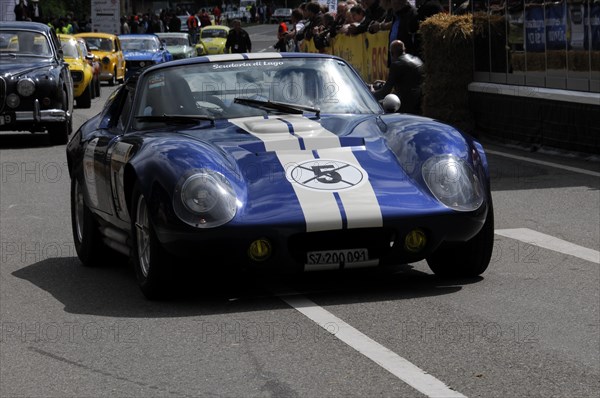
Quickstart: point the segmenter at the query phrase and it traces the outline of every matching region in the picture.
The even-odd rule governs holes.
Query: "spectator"
[[[24,0],[19,0],[19,3],[15,5],[14,9],[15,17],[16,21],[25,21],[29,18],[28,15],[28,7],[24,2]]]
[[[212,23],[208,14],[205,9],[202,9],[199,15],[199,19],[200,23],[199,26],[202,27],[206,27],[212,25]]]
[[[303,31],[297,34],[297,40],[300,41],[305,39],[307,40],[311,40],[315,32],[315,28],[321,25],[321,8],[319,4],[314,2],[311,2],[306,5],[305,14],[306,22],[304,23],[304,27]]]
[[[188,28],[188,31],[194,43],[197,43],[198,39],[198,34],[200,26],[200,22],[198,17],[193,14],[188,16],[186,23]],[[172,19],[180,19],[176,17]]]
[[[128,23],[127,25],[127,21],[126,17],[122,16],[120,19],[120,34],[129,34],[131,33]]]
[[[380,4],[380,0],[363,0],[364,10],[364,18],[361,23],[357,26],[350,26],[348,30],[349,34],[358,34],[367,32],[369,26],[373,21],[377,21],[383,17],[386,11]]]
[[[287,36],[289,35],[287,24],[284,20],[279,24],[278,29],[278,31],[277,36],[278,40],[274,46],[274,50],[275,49],[280,52],[287,52],[288,50],[287,42],[288,42]]]
[[[392,0],[391,6],[394,12],[394,16],[392,22],[389,23],[389,38],[390,48],[392,41],[399,40],[403,42],[406,52],[413,55],[418,55],[419,52],[416,44],[414,38],[419,26],[417,11],[407,0]],[[388,48],[388,66],[390,66],[391,54]]]
[[[421,85],[423,78],[423,63],[420,58],[406,53],[404,43],[399,40],[394,40],[390,45],[391,62],[390,69],[387,81],[376,81],[373,85],[382,87],[375,89],[371,85],[371,90],[374,96],[377,100],[381,100],[394,89],[395,93],[400,97],[401,105],[399,112],[404,113],[420,114],[421,92]]]
[[[35,22],[42,22],[43,20],[43,15],[42,8],[39,3],[39,0],[30,0],[28,6],[28,12],[27,12],[30,19]]]
[[[251,42],[249,34],[245,30],[241,28],[241,22],[239,19],[235,19],[232,24],[233,28],[229,31],[226,42],[225,47],[225,53],[242,53],[251,52]]]
[[[181,30],[181,21],[173,11],[170,16],[169,22],[168,24],[169,32],[180,32]],[[196,41],[193,42],[196,43]]]
[[[296,52],[300,51],[299,50],[298,42],[296,36],[299,31],[303,30],[304,26],[302,20],[303,15],[300,9],[293,9],[291,17],[291,26],[289,30],[288,29],[287,39],[293,43],[289,51]]]

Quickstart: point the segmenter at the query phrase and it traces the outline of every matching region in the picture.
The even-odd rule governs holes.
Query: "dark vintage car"
[[[228,265],[304,271],[378,266],[426,260],[435,274],[453,277],[474,277],[486,271],[493,248],[494,225],[487,158],[479,142],[452,127],[422,116],[385,112],[353,68],[343,59],[323,54],[277,53],[213,55],[155,65],[132,77],[109,98],[103,111],[82,125],[66,147],[71,181],[72,225],[76,251],[83,265],[101,264],[108,247],[131,257],[143,293],[150,298],[159,296],[181,262],[204,270]],[[398,98],[393,95],[383,103],[389,112],[398,110]]]
[[[68,66],[64,61],[60,42],[56,35],[47,25],[33,22],[0,22],[0,130],[9,130],[38,132],[47,130],[52,143],[57,144],[66,143],[72,128],[73,102],[73,82]]]

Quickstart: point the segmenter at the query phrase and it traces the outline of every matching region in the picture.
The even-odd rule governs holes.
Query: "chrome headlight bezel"
[[[484,189],[482,183],[477,174],[470,164],[455,155],[450,154],[431,156],[424,162],[421,169],[423,179],[433,196],[446,206],[454,210],[464,212],[476,211],[484,203]]]
[[[24,97],[28,97],[34,94],[36,87],[35,82],[30,78],[21,78],[17,83],[17,91],[20,95]]]
[[[209,169],[201,169],[180,180],[173,196],[173,205],[175,213],[183,222],[197,228],[212,228],[220,226],[230,221],[236,214],[238,201],[233,186],[223,174]]]

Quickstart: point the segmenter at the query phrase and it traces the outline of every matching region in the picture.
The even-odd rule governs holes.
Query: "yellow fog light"
[[[266,239],[262,238],[252,242],[248,250],[248,255],[252,260],[257,261],[263,261],[267,260],[270,256],[272,252],[272,248],[271,243]]]
[[[415,253],[420,251],[424,249],[427,243],[426,239],[426,235],[423,231],[419,229],[415,229],[407,234],[405,241],[405,248],[409,251]]]

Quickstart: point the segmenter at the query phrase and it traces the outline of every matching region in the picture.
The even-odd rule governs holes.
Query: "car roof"
[[[10,22],[0,22],[0,29],[22,29],[35,30],[48,33],[52,30],[48,25],[36,22],[22,21],[12,21]]]
[[[189,33],[185,32],[159,32],[155,34],[159,37],[180,37],[189,36]]]
[[[142,39],[154,39],[158,37],[157,35],[153,34],[122,34],[117,36],[120,38],[130,38],[135,39],[133,38]]]

